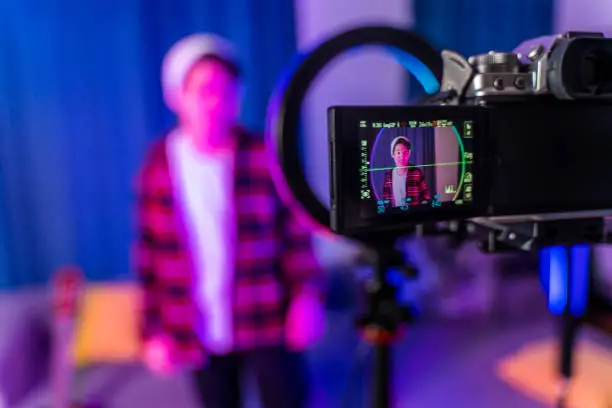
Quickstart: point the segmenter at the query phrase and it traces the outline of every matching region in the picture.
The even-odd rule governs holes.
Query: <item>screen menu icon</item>
[[[472,136],[473,130],[473,123],[470,121],[466,121],[464,124],[464,138],[468,139],[474,137]]]

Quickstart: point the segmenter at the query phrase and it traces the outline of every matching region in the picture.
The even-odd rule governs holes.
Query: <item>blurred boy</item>
[[[193,370],[203,406],[210,408],[232,408],[241,406],[240,377],[246,365],[255,373],[264,408],[304,408],[307,398],[307,377],[301,352],[317,341],[323,332],[322,274],[312,252],[309,234],[295,222],[277,197],[269,172],[263,141],[237,126],[242,94],[240,71],[231,45],[217,36],[197,34],[183,39],[173,46],[164,59],[162,71],[162,85],[166,104],[177,116],[178,126],[152,148],[139,175],[138,186],[139,237],[136,247],[136,266],[144,288],[143,320],[144,362],[154,372],[165,375],[186,367]]]

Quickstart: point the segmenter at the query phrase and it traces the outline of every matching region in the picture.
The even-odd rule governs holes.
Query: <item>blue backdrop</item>
[[[467,57],[472,55],[486,53],[491,50],[500,51],[511,51],[525,39],[552,34],[554,19],[554,0],[413,0],[414,8],[414,29],[439,49],[451,49]],[[424,95],[416,81],[410,81],[410,97],[413,98]]]
[[[112,280],[130,278],[128,250],[132,235],[132,181],[148,142],[173,123],[163,104],[159,82],[159,69],[164,52],[180,37],[196,31],[212,31],[228,38],[238,46],[246,73],[247,89],[243,118],[246,125],[257,130],[263,129],[268,98],[278,75],[295,51],[293,2],[285,0],[104,0],[4,0],[0,9],[0,130],[0,290],[45,282],[56,267],[75,262],[83,267],[88,278],[94,280]]]

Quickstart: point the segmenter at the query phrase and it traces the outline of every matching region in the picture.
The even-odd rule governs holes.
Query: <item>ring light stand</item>
[[[268,109],[267,142],[273,171],[272,176],[279,194],[286,205],[315,228],[329,231],[330,219],[329,211],[318,199],[307,182],[298,137],[300,115],[303,101],[312,83],[327,64],[342,53],[360,46],[381,46],[389,49],[396,57],[421,84],[428,94],[434,94],[438,91],[442,75],[442,59],[437,51],[417,35],[409,31],[383,26],[372,26],[353,29],[329,39],[308,53],[299,54],[279,82]],[[390,284],[387,276],[390,268],[405,266],[402,254],[394,249],[397,236],[390,236],[383,240],[361,239],[369,250],[366,257],[374,267],[374,278],[367,284],[368,304],[366,313],[358,319],[358,324],[366,341],[375,348],[373,388],[371,407],[376,408],[391,408],[391,347],[399,332],[399,327],[410,319],[409,313],[398,305],[394,286]]]

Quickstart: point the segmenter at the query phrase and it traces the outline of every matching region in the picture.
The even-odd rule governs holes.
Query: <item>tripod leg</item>
[[[372,394],[372,408],[391,408],[392,379],[391,354],[391,347],[388,345],[377,345],[374,349],[373,373],[374,379],[374,388]]]

